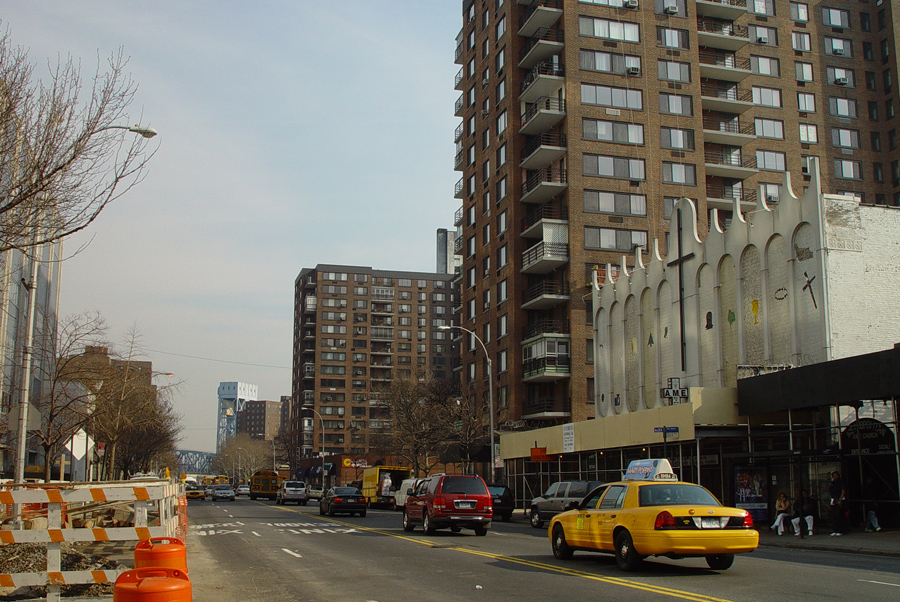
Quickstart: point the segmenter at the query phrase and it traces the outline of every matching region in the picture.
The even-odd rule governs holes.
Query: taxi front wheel
[[[714,570],[726,570],[732,566],[734,559],[734,554],[719,554],[715,555],[710,555],[706,556],[706,560],[709,567]]]
[[[640,566],[643,559],[634,548],[631,535],[626,531],[622,531],[615,537],[615,555],[616,561],[620,569],[627,571],[636,571]]]
[[[563,560],[567,560],[573,557],[573,551],[571,547],[569,547],[566,541],[563,527],[559,524],[556,524],[553,529],[552,542],[552,548],[554,556],[558,559]]]

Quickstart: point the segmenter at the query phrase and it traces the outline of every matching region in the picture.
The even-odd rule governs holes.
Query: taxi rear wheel
[[[559,523],[553,527],[552,546],[553,554],[558,559],[565,560],[570,559],[573,555],[573,551],[571,547],[569,547],[566,541],[563,527]]]
[[[543,520],[541,520],[539,512],[536,508],[531,508],[530,520],[531,526],[535,528],[541,528],[543,524]]]
[[[627,531],[622,531],[615,537],[615,555],[616,561],[620,569],[627,571],[634,571],[638,569],[643,559],[634,549],[632,537]]]
[[[706,560],[709,567],[714,570],[726,570],[732,566],[734,559],[734,554],[719,554],[715,555],[710,555],[706,556]]]

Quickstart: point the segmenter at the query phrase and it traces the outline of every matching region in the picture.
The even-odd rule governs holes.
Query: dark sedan
[[[344,513],[352,515],[358,513],[360,517],[365,517],[367,506],[366,501],[359,489],[354,487],[335,487],[328,490],[319,502],[319,514],[324,515],[333,516],[338,513]]]
[[[515,500],[511,489],[504,485],[496,484],[487,485],[492,497],[493,515],[495,519],[499,517],[505,522],[509,522],[515,509]]]

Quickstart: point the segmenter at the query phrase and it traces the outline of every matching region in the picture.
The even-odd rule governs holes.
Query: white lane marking
[[[883,582],[870,580],[864,580],[860,579],[857,581],[864,582],[882,585],[897,587],[900,587],[900,584]]]
[[[261,537],[261,535],[254,531],[251,531],[252,534],[258,537]]]
[[[285,552],[288,554],[293,556],[297,558],[301,558],[303,557],[299,554],[290,550],[282,548],[284,549],[281,550]]]

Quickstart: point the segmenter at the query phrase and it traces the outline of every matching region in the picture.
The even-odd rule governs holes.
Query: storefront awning
[[[889,399],[900,396],[900,343],[892,349],[784,370],[737,381],[739,413],[744,416],[772,412],[813,408],[826,406],[855,405],[861,400]]]

